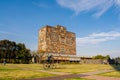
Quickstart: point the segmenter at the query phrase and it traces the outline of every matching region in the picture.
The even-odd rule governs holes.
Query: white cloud
[[[86,37],[81,38],[77,38],[76,40],[77,42],[77,46],[80,46],[88,44],[96,44],[107,41],[112,40],[119,38],[120,38],[120,32],[110,31],[112,32],[106,32],[108,33],[103,32],[99,33],[94,33]]]
[[[87,12],[93,10],[91,11],[96,11],[93,15],[97,16],[95,17],[100,17],[102,15],[110,8],[114,5],[119,6],[120,6],[120,0],[56,0],[57,2],[60,6],[68,8],[76,12],[74,13],[77,14],[78,14],[82,12]]]
[[[4,35],[3,36],[7,35],[18,36],[17,34],[10,32],[4,31],[0,31],[0,35]]]
[[[120,5],[120,0],[115,0],[117,2],[115,2],[119,7]]]
[[[51,6],[47,4],[44,3],[32,2],[33,4],[41,8],[51,8]]]

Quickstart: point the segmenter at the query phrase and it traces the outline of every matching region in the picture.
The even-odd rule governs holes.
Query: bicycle
[[[45,60],[43,63],[43,67],[45,70],[52,69],[56,68],[56,64],[53,59],[49,61]]]

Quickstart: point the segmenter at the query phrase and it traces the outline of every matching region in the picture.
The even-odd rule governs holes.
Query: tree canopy
[[[3,59],[7,59],[5,60],[9,63],[30,63],[28,62],[32,59],[31,58],[30,50],[26,48],[24,43],[19,43],[17,44],[16,42],[7,40],[0,40],[0,62],[4,61],[3,60]]]
[[[101,55],[100,55],[93,56],[93,59],[109,59],[111,57],[108,55],[105,56]]]

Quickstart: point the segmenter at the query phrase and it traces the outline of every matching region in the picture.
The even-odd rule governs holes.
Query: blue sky
[[[27,47],[31,49],[32,50],[37,50],[38,42],[38,30],[42,27],[46,25],[49,25],[54,26],[58,24],[66,27],[68,31],[70,31],[76,33],[77,55],[84,56],[92,56],[100,54],[103,55],[109,55],[112,57],[116,57],[120,56],[120,5],[120,0],[0,0],[0,40],[7,39],[14,41],[18,43],[25,43]]]

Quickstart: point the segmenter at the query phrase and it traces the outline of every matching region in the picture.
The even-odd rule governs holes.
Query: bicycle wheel
[[[46,61],[43,63],[43,68],[46,70],[51,68],[50,64]]]
[[[51,65],[51,69],[55,69],[56,67],[56,66],[53,62]]]
[[[51,69],[55,69],[56,68],[56,64],[55,64],[54,60],[51,60]]]

